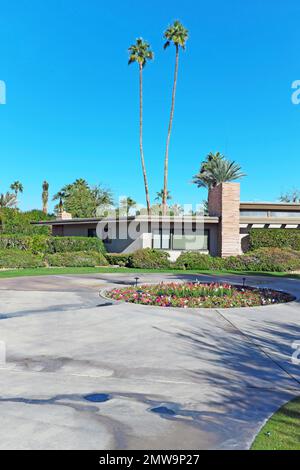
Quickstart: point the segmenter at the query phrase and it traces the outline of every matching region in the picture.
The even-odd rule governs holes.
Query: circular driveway
[[[0,280],[0,351],[2,351],[0,369],[0,449],[247,449],[265,420],[283,403],[300,394],[300,366],[292,363],[293,344],[300,341],[300,306],[298,302],[265,307],[220,310],[212,309],[186,309],[148,307],[130,304],[114,304],[98,296],[99,291],[113,285],[124,285],[134,282],[134,274],[95,274],[89,275],[31,277]],[[256,277],[247,277],[247,284],[268,287],[289,292],[300,298],[300,281],[286,278]],[[242,282],[242,276],[208,276],[145,274],[138,274],[142,283],[170,280],[198,279],[203,281],[224,280],[237,283]],[[91,401],[84,398],[92,394],[106,394],[100,396]],[[2,355],[6,348],[6,364]]]

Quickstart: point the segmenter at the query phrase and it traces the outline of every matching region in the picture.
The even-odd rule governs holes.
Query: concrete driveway
[[[298,302],[268,307],[223,310],[159,308],[125,304],[114,305],[98,296],[98,290],[113,285],[122,285],[133,281],[133,275],[121,274],[4,279],[0,281],[0,340],[7,345],[7,363],[0,366],[0,449],[247,449],[265,420],[283,403],[300,394],[300,367],[291,363],[292,343],[300,340],[300,306]],[[269,286],[291,292],[300,298],[300,284],[299,280],[258,277],[248,277],[247,284]],[[177,278],[173,275],[139,275],[141,282],[152,282]],[[212,280],[214,276],[197,276],[197,279]],[[176,279],[196,279],[187,274]],[[225,276],[223,280],[232,280],[234,276]]]

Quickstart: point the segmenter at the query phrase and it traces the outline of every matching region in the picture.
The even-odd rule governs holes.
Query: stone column
[[[218,255],[224,258],[230,256],[235,256],[241,254],[240,227],[240,183],[222,183],[210,190],[208,201],[209,215],[219,217],[218,244]]]

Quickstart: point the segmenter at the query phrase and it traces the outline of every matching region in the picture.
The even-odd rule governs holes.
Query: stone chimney
[[[213,188],[209,191],[208,204],[209,216],[216,216],[220,218],[218,236],[218,255],[224,258],[230,256],[235,256],[241,254],[240,225],[240,183],[223,183]]]

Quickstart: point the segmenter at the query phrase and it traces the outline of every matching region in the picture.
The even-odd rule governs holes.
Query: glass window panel
[[[154,232],[153,237],[153,248],[156,249],[160,249],[161,247],[161,238],[160,234],[155,234]]]
[[[207,232],[201,235],[184,235],[182,236],[178,235],[174,235],[173,242],[173,249],[176,250],[200,250],[198,251],[204,250],[208,250],[208,234]]]
[[[161,248],[164,249],[169,249],[170,247],[170,233],[163,233],[162,236],[162,243]]]

